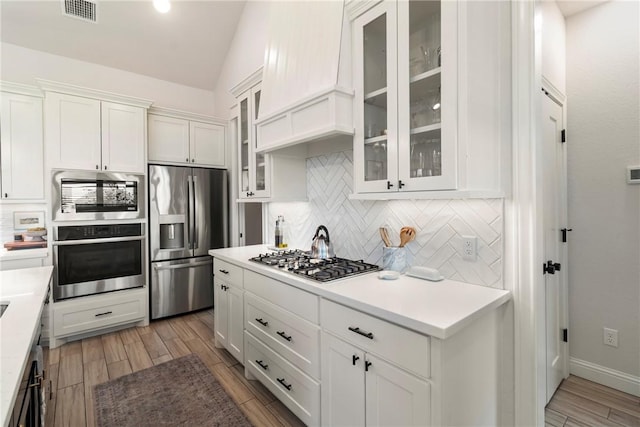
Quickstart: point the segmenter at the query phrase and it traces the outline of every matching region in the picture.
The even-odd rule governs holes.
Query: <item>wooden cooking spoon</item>
[[[401,231],[400,232],[400,247],[403,247],[408,243],[413,240],[414,240],[416,233],[415,229],[412,227],[402,227]]]

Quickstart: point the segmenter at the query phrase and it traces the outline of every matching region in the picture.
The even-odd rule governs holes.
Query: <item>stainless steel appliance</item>
[[[373,272],[381,269],[378,265],[366,263],[361,260],[355,261],[337,257],[321,259],[316,259],[311,257],[310,253],[299,250],[290,250],[288,251],[281,251],[265,254],[261,254],[256,257],[250,258],[250,261],[261,263],[293,273],[305,278],[321,282],[326,282],[355,275]]]
[[[42,389],[44,377],[42,354],[42,349],[39,344],[41,333],[39,327],[32,344],[32,348],[28,357],[24,372],[20,382],[14,406],[10,416],[9,427],[40,427],[43,425],[42,398]]]
[[[156,319],[210,307],[213,305],[213,290],[212,259],[208,254],[208,249],[228,247],[228,203],[227,174],[225,170],[155,165],[149,165],[149,219],[151,274],[150,300],[151,318]]]
[[[52,175],[53,221],[86,220],[94,221],[100,220],[143,219],[145,215],[144,202],[145,181],[143,175],[100,172],[68,171],[57,170]]]
[[[143,223],[118,224],[59,226],[54,227],[53,253],[55,269],[53,294],[55,301],[75,297],[144,286],[146,281],[146,260],[144,250],[144,238]]]

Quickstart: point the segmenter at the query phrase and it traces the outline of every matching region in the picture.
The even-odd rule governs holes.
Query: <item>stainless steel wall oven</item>
[[[55,269],[53,294],[56,301],[64,299],[144,286],[146,282],[146,265],[143,223],[128,223],[122,224],[59,226],[54,227],[53,253]]]

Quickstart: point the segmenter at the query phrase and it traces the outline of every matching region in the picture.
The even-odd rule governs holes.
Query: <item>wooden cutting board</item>
[[[13,242],[8,242],[3,245],[8,251],[20,249],[41,248],[47,248],[47,241],[17,241]]]

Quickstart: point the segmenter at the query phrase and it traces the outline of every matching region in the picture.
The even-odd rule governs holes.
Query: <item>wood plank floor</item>
[[[95,426],[94,409],[92,393],[94,385],[195,352],[208,367],[230,396],[239,406],[253,425],[272,427],[301,426],[305,425],[257,381],[249,381],[244,378],[244,368],[226,350],[214,348],[214,319],[212,309],[179,317],[153,322],[148,327],[135,327],[112,333],[65,344],[55,349],[45,349],[45,364],[47,371],[46,392],[52,399],[47,401],[46,427],[72,427]]]
[[[572,375],[563,381],[545,409],[545,427],[598,427],[605,426],[618,427],[622,426],[633,427],[640,427],[640,398]]]

